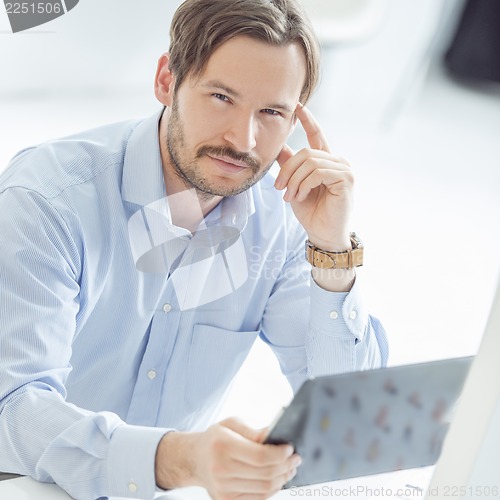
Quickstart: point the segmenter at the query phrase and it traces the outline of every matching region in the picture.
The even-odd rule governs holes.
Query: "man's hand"
[[[306,231],[310,242],[321,249],[336,252],[343,252],[351,249],[348,226],[352,207],[354,177],[347,161],[331,153],[327,142],[319,126],[310,111],[299,103],[295,111],[296,116],[305,130],[310,147],[303,149],[296,154],[285,144],[277,160],[281,169],[274,186],[279,190],[286,189],[284,200],[290,202],[295,215]],[[355,270],[325,270],[313,267],[312,275],[316,283],[324,289],[332,291],[349,291],[355,279]]]
[[[157,449],[155,468],[157,486],[164,489],[188,486],[201,486],[205,488],[214,500],[238,499],[265,499],[279,491],[285,483],[293,477],[300,462],[300,457],[293,453],[293,448],[289,445],[273,445],[261,444],[266,434],[266,429],[259,431],[249,428],[237,419],[231,418],[214,425],[204,432],[194,433],[170,432],[163,437]]]
[[[354,179],[349,165],[346,160],[333,155],[319,126],[310,111],[299,103],[295,111],[296,116],[305,130],[310,147],[303,149],[295,154],[286,144],[277,159],[281,169],[275,183],[277,189],[286,189],[284,200],[290,202],[295,215],[306,231],[311,242],[319,248],[332,251],[344,251],[351,248],[348,224],[352,206],[352,195]]]

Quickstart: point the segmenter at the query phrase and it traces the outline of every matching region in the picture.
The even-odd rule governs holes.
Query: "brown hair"
[[[221,44],[238,35],[244,35],[275,46],[282,46],[292,43],[297,43],[303,48],[306,64],[306,76],[300,99],[304,103],[308,100],[317,85],[319,77],[319,45],[309,20],[298,0],[185,0],[177,10],[174,15],[170,31],[170,69],[176,77],[176,83],[178,87],[188,75],[196,77],[201,74],[211,55]]]

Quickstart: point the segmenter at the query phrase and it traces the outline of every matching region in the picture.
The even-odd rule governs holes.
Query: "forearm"
[[[326,291],[335,292],[346,292],[350,291],[354,282],[356,275],[356,271],[353,269],[323,269],[315,267],[312,267],[312,277],[317,285]]]
[[[65,402],[61,395],[46,388],[23,388],[2,402],[0,417],[0,470],[16,472],[47,482],[55,482],[75,498],[96,498],[104,496],[128,496],[135,490],[138,498],[152,497],[155,491],[154,470],[154,454],[159,440],[166,430],[125,425],[116,415],[109,412],[92,413]],[[134,485],[129,484],[133,477]]]

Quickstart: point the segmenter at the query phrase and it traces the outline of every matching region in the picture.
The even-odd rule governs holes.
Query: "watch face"
[[[353,250],[359,248],[363,246],[362,242],[355,232],[351,232],[350,234],[350,238]]]

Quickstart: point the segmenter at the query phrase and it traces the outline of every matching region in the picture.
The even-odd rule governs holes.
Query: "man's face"
[[[167,127],[167,145],[170,167],[187,187],[196,189],[207,197],[235,195],[251,187],[267,172],[280,152],[295,122],[294,113],[305,78],[305,62],[303,53],[298,45],[292,44],[282,47],[275,47],[241,36],[230,40],[219,47],[211,56],[204,71],[198,79],[188,78],[176,89]]]

